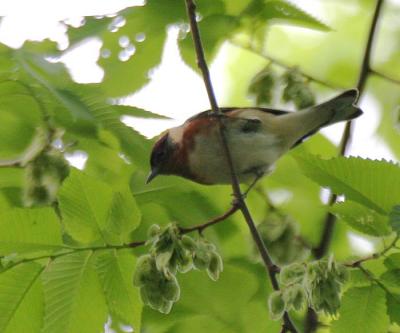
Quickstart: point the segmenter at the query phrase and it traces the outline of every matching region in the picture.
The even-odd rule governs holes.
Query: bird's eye
[[[157,159],[161,159],[165,157],[165,151],[161,151],[157,152]]]

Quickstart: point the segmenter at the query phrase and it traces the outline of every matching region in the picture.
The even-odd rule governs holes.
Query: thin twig
[[[371,55],[377,28],[379,16],[385,0],[377,0],[376,5],[371,23],[365,48],[359,76],[357,84],[357,88],[359,92],[358,102],[364,92],[367,80],[371,70]],[[317,259],[322,258],[328,251],[331,241],[336,220],[335,216],[329,212],[325,218],[324,227],[319,245],[314,250],[314,254]],[[352,121],[347,121],[342,137],[340,148],[340,155],[344,157],[351,142],[352,136]],[[310,333],[315,331],[317,327],[317,317],[314,311],[310,307],[306,316],[305,333]],[[330,194],[329,205],[335,204],[338,195]]]
[[[345,266],[354,268],[357,267],[358,267],[363,263],[370,260],[374,260],[386,255],[387,252],[394,248],[395,248],[397,242],[399,241],[400,237],[399,235],[397,235],[388,246],[383,249],[382,251],[378,252],[366,257],[362,258],[350,263],[345,264]]]
[[[218,223],[225,220],[230,216],[237,212],[239,210],[239,206],[234,203],[229,210],[222,215],[215,218],[203,224],[195,226],[187,227],[186,228],[182,227],[180,229],[181,233],[184,234],[197,230],[200,233],[202,233],[204,229],[208,228],[208,227]]]
[[[298,68],[298,65],[290,65],[286,63],[279,59],[267,54],[259,52],[250,45],[245,45],[232,40],[228,41],[234,46],[253,53],[259,56],[280,67],[287,69]],[[332,83],[325,80],[320,79],[310,74],[306,73],[300,69],[301,75],[309,80],[329,88],[334,89],[340,89],[345,88]]]
[[[27,258],[23,259],[12,264],[5,269],[8,270],[16,266],[21,264],[38,260],[50,258],[52,261],[56,258],[68,255],[73,253],[85,251],[113,250],[111,249],[117,250],[134,248],[142,246],[146,244],[146,240],[141,240],[119,245],[114,245],[106,244],[102,246],[88,247],[82,248],[62,247],[66,251],[62,253],[42,255],[37,257]],[[239,207],[234,204],[227,212],[222,215],[212,219],[204,223],[199,224],[191,227],[185,228],[180,228],[181,234],[185,234],[196,231],[202,232],[205,229],[216,224],[221,222],[225,220],[239,210]],[[54,209],[55,209],[58,217],[62,220],[61,213],[59,210],[58,205],[54,205]]]
[[[375,70],[371,68],[370,69],[370,73],[383,79],[391,82],[395,84],[400,85],[400,79],[396,79],[389,76],[381,72]]]
[[[279,290],[279,285],[275,274],[279,271],[279,267],[274,264],[257,229],[247,206],[243,198],[240,187],[237,175],[235,172],[231,154],[228,145],[225,133],[225,129],[222,117],[218,117],[218,119],[221,141],[231,176],[233,193],[236,201],[235,203],[241,211],[245,219],[262,258],[270,278],[274,290]],[[215,116],[220,116],[220,112],[217,104],[204,54],[199,31],[196,19],[196,7],[193,0],[186,0],[186,6],[197,57],[197,62],[199,67],[203,74],[203,78],[207,91],[212,111]],[[284,318],[284,324],[292,333],[297,333],[297,330],[285,311]]]
[[[10,160],[0,160],[0,167],[22,167],[21,164],[20,158],[16,159]]]

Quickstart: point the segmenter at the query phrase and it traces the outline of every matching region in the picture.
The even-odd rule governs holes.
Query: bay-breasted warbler
[[[236,108],[232,107],[220,108],[223,114],[221,118],[223,124],[228,145],[232,157],[234,168],[240,182],[251,181],[267,173],[275,162],[285,153],[302,142],[306,138],[315,133],[321,128],[342,121],[346,121],[357,117],[363,113],[355,104],[358,96],[358,90],[349,90],[326,102],[310,108],[296,112],[290,112],[265,108],[252,107]],[[210,111],[205,111],[190,118],[180,126],[169,129],[154,145],[150,158],[151,170],[147,182],[151,181],[154,177],[160,174],[181,176],[202,184],[227,184],[231,182],[230,172],[221,140],[217,116],[213,115]]]

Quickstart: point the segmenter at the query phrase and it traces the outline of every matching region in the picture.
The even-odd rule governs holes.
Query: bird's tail
[[[354,89],[346,91],[330,100],[314,107],[310,111],[312,112],[325,113],[327,117],[327,121],[319,126],[322,127],[333,124],[337,122],[350,120],[355,118],[359,116],[363,113],[362,110],[355,105],[358,97],[358,90]]]
[[[321,104],[315,106],[309,109],[303,110],[278,117],[277,116],[286,135],[286,142],[293,147],[300,143],[306,138],[316,132],[321,128],[341,121],[345,121],[353,119],[359,116],[363,113],[355,104],[358,97],[358,92],[355,88],[344,92],[330,100]]]

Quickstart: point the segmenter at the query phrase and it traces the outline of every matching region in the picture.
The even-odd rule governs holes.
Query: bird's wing
[[[258,107],[220,107],[222,108],[218,108],[223,112],[221,113],[227,114],[233,111],[242,110],[244,111],[249,110],[247,111],[255,110],[271,114],[277,116],[285,115],[291,112],[274,109]],[[208,117],[213,114],[211,110],[207,110],[202,112],[201,112],[189,118],[186,122],[188,122],[197,119]]]

